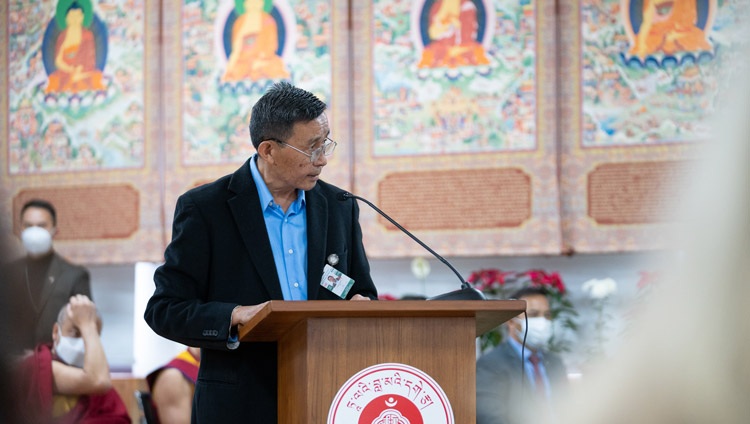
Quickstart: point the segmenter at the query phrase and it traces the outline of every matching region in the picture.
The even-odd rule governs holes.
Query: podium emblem
[[[327,424],[454,424],[453,412],[449,401],[441,387],[429,375],[414,367],[398,363],[382,363],[363,369],[349,379],[339,390],[329,410]]]

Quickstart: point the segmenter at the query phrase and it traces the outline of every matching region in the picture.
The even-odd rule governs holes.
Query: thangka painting
[[[106,170],[140,167],[144,165],[144,0],[103,1],[97,0],[47,0],[30,2],[10,1],[8,7],[8,120],[9,124],[7,152],[9,174],[16,175],[65,171]]]
[[[372,5],[374,18],[373,67],[374,138],[372,147],[374,156],[433,155],[437,153],[456,153],[501,152],[530,150],[536,147],[536,129],[533,117],[536,109],[536,28],[534,4],[529,0],[420,0],[416,1],[374,1]]]
[[[572,82],[560,87],[562,102],[559,118],[562,143],[560,178],[564,244],[567,250],[583,252],[630,251],[668,248],[669,230],[674,220],[674,208],[686,188],[686,179],[696,158],[699,142],[710,144],[716,133],[712,123],[737,76],[747,72],[747,64],[738,59],[750,45],[750,2],[717,0],[586,0],[561,9],[561,80]]]
[[[246,160],[254,151],[249,139],[248,127],[250,111],[256,100],[275,82],[287,80],[314,93],[330,106],[331,99],[332,1],[314,0],[297,1],[289,0],[185,0],[181,6],[181,41],[182,71],[176,77],[181,79],[182,134],[181,163],[186,166],[233,164]]]
[[[160,200],[154,140],[159,130],[158,46],[152,44],[159,34],[158,3],[150,0],[53,0],[25,1],[13,0],[4,3],[0,31],[0,58],[8,65],[0,70],[0,80],[4,85],[0,98],[2,140],[0,181],[8,193],[1,200],[3,213],[12,218],[15,233],[19,233],[20,211],[26,200],[40,198],[52,202],[58,213],[58,231],[55,238],[56,249],[73,261],[89,264],[161,260],[164,247],[161,221]]]
[[[661,143],[689,142],[709,139],[713,132],[707,120],[716,108],[719,94],[737,70],[729,64],[743,46],[747,46],[748,2],[720,0],[589,0],[581,3],[583,130],[581,141],[583,147],[650,145]]]
[[[354,163],[356,191],[374,200],[398,221],[445,254],[472,255],[559,253],[561,247],[556,173],[555,114],[555,2],[535,2],[528,0],[378,0],[353,4],[354,79],[356,159]],[[385,220],[364,210],[361,219],[370,255],[388,257],[425,253]]]

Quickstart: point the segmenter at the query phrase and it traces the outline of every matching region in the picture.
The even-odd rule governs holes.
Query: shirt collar
[[[271,193],[261,175],[257,166],[258,154],[256,153],[251,157],[250,166],[251,175],[258,190],[261,205],[263,210],[275,204]],[[305,191],[297,189],[297,193],[298,195],[296,200],[292,204],[287,212],[298,212],[305,206]]]

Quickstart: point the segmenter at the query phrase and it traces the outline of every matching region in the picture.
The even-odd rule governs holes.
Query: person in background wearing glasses
[[[261,303],[271,300],[368,300],[378,298],[362,242],[358,204],[336,199],[343,190],[320,180],[320,175],[336,145],[329,137],[329,124],[325,113],[326,105],[312,94],[284,81],[272,86],[253,106],[249,128],[251,140],[257,152],[234,173],[189,191],[178,198],[174,218],[172,239],[165,252],[165,263],[155,271],[156,290],[148,303],[144,317],[157,334],[183,344],[201,348],[201,363],[192,406],[193,423],[240,422],[277,423],[277,348],[275,343],[238,342],[238,327],[248,322]],[[340,297],[324,287],[323,276],[336,271],[354,280],[354,286]]]

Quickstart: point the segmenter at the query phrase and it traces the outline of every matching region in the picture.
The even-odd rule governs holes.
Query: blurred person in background
[[[0,341],[0,383],[0,423],[19,424],[28,424],[37,423],[37,421],[27,420],[22,420],[19,399],[17,392],[17,383],[12,372],[14,354],[18,352],[20,348],[15,344],[20,338],[17,333],[15,323],[19,320],[27,319],[28,315],[15,316],[11,314],[11,306],[14,302],[5,273],[0,273]],[[10,254],[12,243],[8,242],[11,232],[11,224],[6,215],[0,215],[0,258],[7,258]],[[0,205],[7,197],[4,187],[0,186]]]
[[[7,293],[14,301],[9,305],[10,316],[23,315],[27,318],[18,321],[14,325],[23,327],[14,332],[14,336],[19,338],[12,343],[16,350],[34,349],[39,343],[52,343],[50,329],[56,320],[58,312],[68,301],[71,296],[81,293],[91,299],[91,293],[89,272],[82,266],[72,264],[56,252],[53,247],[53,239],[57,232],[57,215],[54,206],[46,200],[34,199],[24,204],[21,211],[21,240],[27,255],[2,266],[0,273],[5,281]]]
[[[200,364],[201,352],[199,348],[189,347],[164,365],[151,372],[146,378],[151,394],[151,400],[157,414],[160,424],[189,424],[191,420],[191,411],[194,392]]]
[[[622,346],[612,357],[599,363],[594,372],[586,375],[569,399],[558,423],[567,424],[635,423],[656,424],[750,423],[750,309],[747,305],[750,295],[747,277],[750,273],[750,164],[750,85],[740,79],[730,86],[735,97],[720,110],[717,137],[705,145],[700,166],[685,184],[692,188],[686,201],[677,209],[687,214],[678,227],[680,259],[667,265],[672,273],[653,290],[642,313],[638,316]]]
[[[561,358],[557,355],[547,350],[552,328],[550,305],[545,290],[539,287],[525,287],[513,293],[510,298],[526,301],[526,315],[522,314],[506,322],[509,337],[502,343],[479,358],[476,366],[477,424],[507,424],[545,421],[555,415],[556,406],[561,394],[568,387],[565,367]],[[523,344],[525,336],[525,348]]]

